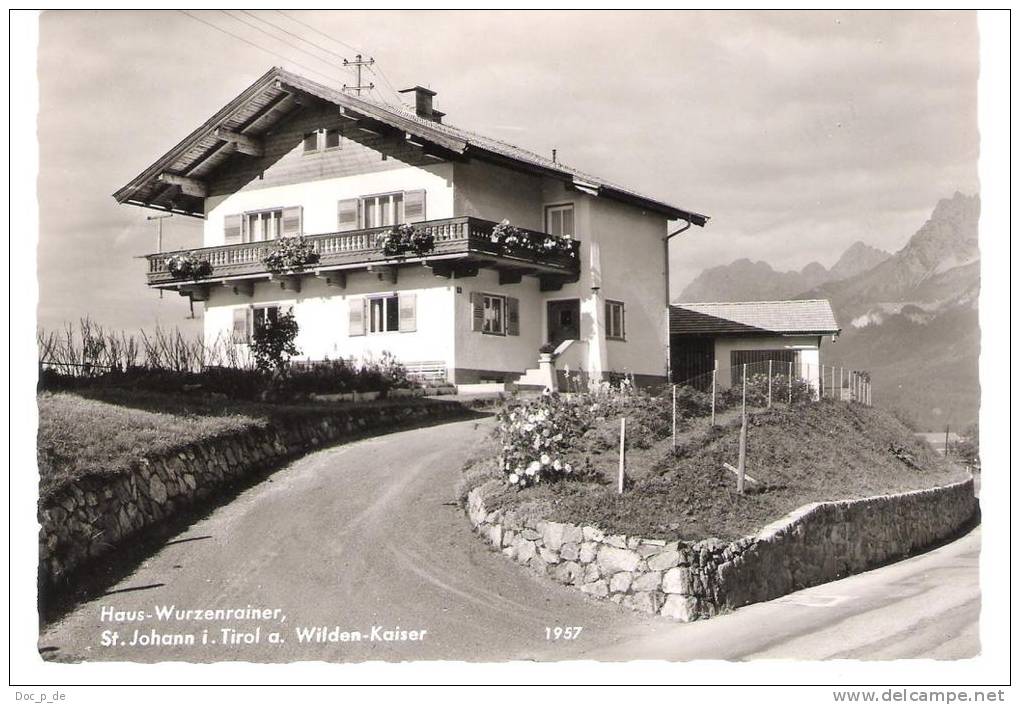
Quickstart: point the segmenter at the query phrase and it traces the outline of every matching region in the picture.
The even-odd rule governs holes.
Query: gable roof
[[[200,216],[204,213],[202,197],[186,191],[180,178],[200,180],[215,171],[235,150],[234,143],[217,136],[224,131],[257,138],[299,106],[307,97],[339,106],[345,115],[377,121],[437,148],[439,154],[454,157],[472,157],[561,180],[584,192],[633,204],[673,219],[682,219],[703,227],[707,222],[708,216],[663,202],[607,180],[570,167],[517,146],[450,125],[425,119],[406,108],[378,103],[334,89],[275,66],[149,167],[113,195],[118,202]]]
[[[838,334],[840,330],[829,301],[824,299],[806,300],[732,302],[679,303],[670,305],[670,334],[693,335],[744,334]]]

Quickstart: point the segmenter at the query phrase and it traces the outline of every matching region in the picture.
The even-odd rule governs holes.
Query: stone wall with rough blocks
[[[39,510],[40,581],[55,584],[69,572],[99,558],[145,528],[155,526],[193,504],[207,498],[223,488],[314,449],[367,431],[392,429],[402,425],[464,414],[469,410],[458,402],[429,400],[387,405],[364,405],[336,411],[324,406],[321,418],[305,417],[191,444],[170,455],[139,458],[133,472],[111,476],[88,476],[42,500]]]
[[[768,600],[897,560],[955,534],[972,519],[977,507],[972,478],[952,485],[898,494],[806,505],[753,535],[729,542],[711,538],[694,543],[605,534],[595,527],[543,521],[518,520],[511,514],[486,510],[481,487],[469,492],[466,510],[475,530],[508,557],[538,573],[602,599],[607,599],[632,609],[684,621],[710,617],[744,605]]]

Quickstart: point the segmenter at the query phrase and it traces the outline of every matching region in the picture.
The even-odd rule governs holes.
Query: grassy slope
[[[628,454],[629,486],[622,497],[615,493],[616,454],[611,448],[591,455],[591,463],[599,482],[562,482],[516,491],[490,482],[487,502],[534,516],[575,523],[597,525],[606,531],[647,537],[692,540],[713,536],[727,540],[751,533],[808,502],[892,493],[946,484],[966,477],[962,470],[947,465],[888,412],[829,401],[753,414],[749,428],[747,474],[761,482],[743,495],[735,493],[735,476],[721,463],[737,464],[739,420],[733,417],[714,430],[701,419],[686,426],[679,452],[673,456],[669,439],[660,439]],[[473,485],[496,472],[494,461],[480,461],[480,465],[468,471]]]
[[[199,440],[256,426],[264,422],[244,414],[215,414],[200,408],[190,413],[177,409],[170,413],[103,401],[65,392],[55,393],[42,392],[38,396],[39,415],[38,454],[41,494],[45,496],[67,483],[85,475],[116,474],[128,471],[137,458],[143,455],[163,453]]]
[[[160,455],[204,439],[269,425],[274,419],[291,420],[306,416],[318,417],[356,403],[260,404],[198,394],[170,394],[119,388],[100,387],[66,392],[40,392],[37,396],[39,419],[37,452],[40,475],[40,495],[46,497],[68,483],[85,476],[129,473],[139,457],[149,455]],[[417,399],[370,402],[374,406],[428,403]]]

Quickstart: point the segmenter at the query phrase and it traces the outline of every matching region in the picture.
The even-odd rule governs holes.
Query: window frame
[[[501,336],[504,337],[508,335],[507,330],[507,296],[499,294],[492,294],[484,292],[480,292],[482,298],[483,316],[483,321],[481,333],[485,335]],[[485,330],[490,320],[484,317],[484,311],[490,309],[488,305],[490,301],[499,302],[499,311],[498,318],[500,325],[500,330]]]
[[[390,292],[381,294],[374,294],[365,296],[365,314],[367,319],[365,323],[365,335],[382,335],[392,333],[400,333],[400,297],[398,292]],[[382,301],[382,321],[384,328],[380,330],[374,330],[374,319],[372,308],[374,301]],[[390,301],[392,301],[395,326],[392,330],[385,328],[390,319]]]
[[[560,234],[560,236],[565,236],[573,239],[576,234],[576,210],[574,202],[564,202],[560,203],[548,204],[544,207],[543,227],[546,234],[553,234],[550,225],[550,217],[553,212],[560,212],[570,210],[572,217],[572,232],[567,235]],[[561,218],[561,229],[562,227],[562,216]]]
[[[626,341],[626,307],[624,301],[609,299],[605,299],[605,308],[606,320],[605,327],[607,340]],[[620,331],[615,331],[611,330],[613,321],[611,311],[616,308],[619,310],[619,323]]]
[[[323,130],[322,151],[335,151],[341,149],[343,137],[343,131],[338,127],[334,128],[327,128]],[[331,134],[335,134],[337,137],[337,144],[333,146],[329,146],[329,139]]]
[[[406,218],[404,210],[404,202],[405,190],[383,192],[358,196],[358,219],[359,229],[387,228],[402,224],[406,222]],[[367,201],[373,199],[377,202],[384,197],[390,198],[390,210],[393,216],[393,222],[388,224],[383,224],[367,225]],[[392,208],[394,196],[400,196],[399,213]]]
[[[282,238],[283,220],[283,214],[286,207],[282,207],[266,208],[241,212],[241,243],[244,244],[258,242],[268,242]],[[260,229],[262,222],[262,216],[270,213],[279,213],[277,229],[275,237],[256,240],[251,239],[251,233],[249,225],[249,220],[251,216],[259,216]]]
[[[320,138],[322,131],[320,128],[304,134],[303,139],[302,153],[305,155],[318,153],[322,150],[323,142]],[[308,148],[308,139],[314,136],[315,140],[315,147],[311,149]]]

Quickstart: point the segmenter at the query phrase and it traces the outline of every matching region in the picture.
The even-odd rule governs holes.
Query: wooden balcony
[[[228,285],[251,293],[255,281],[278,278],[283,288],[300,290],[301,277],[316,276],[335,286],[346,287],[346,275],[357,270],[378,272],[381,279],[396,282],[400,269],[412,266],[428,266],[436,276],[458,278],[476,275],[481,267],[498,270],[501,283],[516,283],[524,276],[537,276],[544,291],[557,290],[565,283],[577,281],[580,269],[579,242],[572,240],[572,253],[535,251],[549,236],[544,233],[518,228],[537,247],[508,250],[491,239],[495,222],[471,217],[459,217],[415,223],[415,229],[432,234],[434,244],[432,250],[422,256],[412,252],[396,256],[386,255],[378,242],[380,237],[389,231],[390,227],[304,236],[318,256],[318,261],[301,269],[282,272],[270,272],[262,261],[275,241],[261,241],[147,255],[148,264],[147,283],[151,287],[177,290],[197,300],[205,300],[211,285]],[[175,277],[168,269],[168,259],[179,254],[189,254],[208,262],[210,271],[199,278]]]

